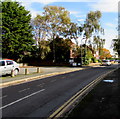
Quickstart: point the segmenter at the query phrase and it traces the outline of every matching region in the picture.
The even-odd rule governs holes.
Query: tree
[[[101,53],[100,59],[108,59],[112,57],[112,55],[111,55],[109,50],[105,48],[100,49],[102,50],[102,55]]]
[[[71,44],[71,40],[67,39],[65,39],[57,37],[55,40],[56,41],[55,44],[55,51],[56,55],[55,53],[56,59],[56,63],[64,62],[68,62],[70,57],[70,52]],[[48,56],[49,60],[52,59],[53,55],[53,41],[51,41],[50,46],[51,50],[51,54],[50,52]]]
[[[76,43],[77,46],[78,44],[78,40],[77,40],[82,34],[82,29],[81,31],[82,27],[78,26],[78,24],[71,22],[69,25],[68,30],[66,32],[66,37],[69,39],[74,39]]]
[[[115,39],[111,40],[113,41],[113,47],[116,52],[117,50],[119,57],[120,55],[120,39]]]
[[[92,36],[93,35],[100,33],[99,32],[103,33],[103,29],[101,27],[100,23],[100,19],[102,15],[100,11],[96,11],[94,12],[92,11],[88,13],[87,16],[87,17],[84,24],[83,25],[83,32],[84,36],[83,36],[85,39],[85,45],[87,46],[87,42]],[[86,51],[87,53],[87,48],[86,46],[85,49],[85,55],[87,54]],[[85,59],[86,61],[86,58]]]
[[[41,47],[42,44],[40,43],[44,41],[44,43],[46,39],[48,40],[52,40],[53,46],[52,51],[53,49],[53,62],[57,61],[56,60],[55,45],[56,43],[55,39],[59,36],[67,37],[65,36],[67,36],[70,25],[70,20],[69,13],[65,8],[56,6],[45,6],[44,9],[44,11],[42,15],[37,15],[37,16],[33,21],[33,26],[34,30],[35,38],[37,41],[39,45],[38,47]],[[50,50],[47,47],[48,51],[47,53],[49,53]],[[43,52],[42,49],[41,52]]]
[[[45,17],[40,15],[38,15],[32,20],[32,24],[34,31],[34,35],[35,39],[39,42],[38,43],[43,40],[45,40],[47,34],[47,30],[46,26]]]
[[[102,51],[101,51],[103,48],[105,43],[105,39],[102,39],[98,36],[94,36],[93,39],[93,46],[94,50],[99,51],[99,55],[101,55]]]
[[[97,34],[101,31],[102,33],[103,30],[100,25],[100,21],[101,15],[102,15],[100,11],[96,11],[94,12],[92,11],[88,13],[87,16],[85,23],[83,26],[84,34],[84,36],[86,40],[85,39],[85,44],[86,44],[88,39],[94,34],[97,33]]]
[[[48,53],[51,51],[50,46],[50,42],[48,41],[40,41],[39,44],[39,55],[41,59],[45,59]]]
[[[99,42],[99,47],[98,52],[99,50],[99,55],[102,55],[102,50],[100,49],[103,49],[105,44],[105,39],[100,39]]]
[[[2,34],[1,36],[2,32],[2,5],[0,1],[0,58],[2,58]]]
[[[32,46],[34,43],[32,32],[32,28],[30,24],[31,16],[29,11],[25,10],[26,9],[17,2],[13,2],[11,1],[7,2],[6,0],[2,2],[2,49],[3,57],[11,58],[12,59],[16,60],[20,58],[21,59],[25,56],[23,55],[29,54],[26,52],[30,52],[32,50]]]
[[[64,36],[65,31],[68,29],[70,22],[69,12],[64,8],[63,7],[53,6],[48,6],[44,7],[45,12],[43,12],[43,14],[45,18],[46,27],[48,36],[46,37],[50,37],[48,38],[53,40],[53,55],[54,53],[53,58],[53,62],[57,61],[56,60],[55,51],[55,40],[57,37],[58,36]]]
[[[38,57],[42,58],[40,59],[45,59],[47,55],[50,51],[49,41],[46,41],[47,31],[45,19],[45,16],[38,15],[34,18],[35,19],[31,21],[33,22],[31,22],[34,30],[33,34],[34,32],[34,37],[37,43],[37,46],[39,50],[38,51]]]

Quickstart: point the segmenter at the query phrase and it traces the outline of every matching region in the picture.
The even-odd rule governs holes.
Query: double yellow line
[[[99,77],[95,80],[90,83],[81,90],[78,92],[71,98],[66,102],[52,114],[47,118],[50,119],[48,118],[52,119],[60,117],[63,117],[65,113],[69,112],[71,109],[70,107],[74,105],[77,101],[78,100],[86,95],[86,93],[90,92],[93,88],[93,87],[99,83],[104,77],[116,70],[118,69],[113,69],[115,70],[112,70],[106,73]]]

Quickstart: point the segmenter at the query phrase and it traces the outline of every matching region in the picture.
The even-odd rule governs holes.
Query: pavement
[[[25,67],[21,67],[20,70],[19,74],[17,76],[13,77],[12,77],[9,75],[1,77],[2,80],[0,82],[0,88],[9,86],[22,83],[29,81],[43,78],[56,75],[63,74],[76,71],[79,70],[83,70],[87,68],[90,68],[91,67],[100,65],[100,63],[92,63],[87,66],[77,67],[40,67],[39,66],[40,70],[40,73],[37,73],[37,69],[38,67],[30,67],[31,66]],[[29,74],[25,75],[25,72],[24,74],[26,67],[29,71]]]

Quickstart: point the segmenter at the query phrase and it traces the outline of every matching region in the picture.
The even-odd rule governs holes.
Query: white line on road
[[[31,88],[28,88],[18,91],[20,93],[30,89]]]
[[[0,98],[1,99],[2,99],[8,96],[6,95],[1,97]]]
[[[36,92],[24,97],[13,102],[6,105],[2,107],[0,107],[0,110],[12,105],[23,100],[32,96],[41,92],[45,90],[46,89],[41,89],[43,90],[40,90]]]
[[[42,89],[43,85],[37,85],[37,87],[41,87]]]
[[[41,84],[37,85],[38,87],[43,85]]]
[[[43,83],[36,86],[40,87],[38,86],[42,86],[46,83]]]
[[[50,82],[55,82],[56,80],[57,79],[53,80]]]

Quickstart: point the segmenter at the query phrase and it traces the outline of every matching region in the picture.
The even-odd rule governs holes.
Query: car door
[[[14,68],[14,64],[13,61],[9,60],[6,60],[6,70],[9,75]]]
[[[0,61],[0,75],[4,75],[6,71],[6,62],[4,61]]]

